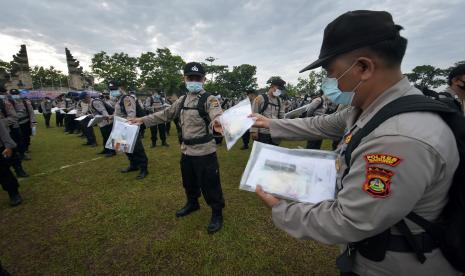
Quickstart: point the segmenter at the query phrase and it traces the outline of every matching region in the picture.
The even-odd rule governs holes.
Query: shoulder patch
[[[373,197],[380,198],[384,198],[388,197],[391,193],[390,185],[391,183],[391,179],[394,174],[392,171],[377,167],[367,167],[366,174],[366,179],[363,185],[363,190]]]
[[[367,154],[364,156],[367,163],[367,165],[376,164],[382,164],[387,165],[393,167],[397,166],[402,160],[402,159],[396,156],[391,155],[387,154]]]

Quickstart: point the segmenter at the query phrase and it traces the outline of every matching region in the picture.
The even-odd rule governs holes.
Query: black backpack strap
[[[127,95],[123,95],[120,99],[119,103],[121,112],[126,116],[127,116],[127,113],[124,105],[124,101],[125,97],[129,96]]]
[[[416,241],[411,231],[408,227],[405,221],[406,220],[402,220],[395,225],[398,229],[406,239],[411,248],[416,255],[419,261],[423,264],[426,260],[424,253],[420,248],[421,247]]]
[[[210,120],[208,112],[207,112],[205,107],[208,97],[212,95],[209,93],[205,93],[203,94],[198,96],[199,98],[196,108],[186,107],[184,106],[187,96],[183,96],[185,97],[181,100],[181,109],[187,110],[191,110],[194,109],[198,111],[200,117],[204,120],[205,124],[205,130],[206,134],[204,136],[196,138],[190,139],[184,139],[183,134],[181,135],[183,143],[186,145],[191,145],[202,144],[210,142],[213,138],[213,137],[214,136],[209,133],[209,128]]]
[[[266,94],[262,94],[262,96],[264,99],[264,103],[262,108],[259,112],[259,114],[262,114],[263,116],[263,114],[266,110],[268,107],[269,103],[269,99],[267,95]]]
[[[5,118],[8,117],[7,115],[5,103],[3,99],[0,99],[0,110],[3,114]]]
[[[429,99],[422,95],[409,95],[397,99],[387,104],[361,129],[354,134],[346,149],[345,156],[345,161],[349,170],[350,166],[351,158],[352,153],[358,146],[363,138],[369,134],[381,124],[388,119],[396,115],[410,112],[427,111],[439,113],[448,113],[452,114],[456,112],[450,108],[445,104],[435,100]]]
[[[209,96],[210,98],[211,94],[207,93],[205,93],[201,95],[198,101],[197,106],[200,117],[204,120],[205,124],[206,133],[208,136],[209,132],[209,128],[210,120],[208,112],[206,110],[206,103]]]

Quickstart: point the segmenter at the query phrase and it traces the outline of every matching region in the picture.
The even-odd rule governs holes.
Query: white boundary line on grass
[[[78,162],[73,164],[69,164],[59,167],[59,168],[44,172],[35,174],[28,177],[34,177],[41,176],[49,174],[65,169],[83,164],[98,160],[104,158],[102,157],[97,157],[92,159]],[[26,178],[18,178],[19,181],[22,181],[28,179]]]

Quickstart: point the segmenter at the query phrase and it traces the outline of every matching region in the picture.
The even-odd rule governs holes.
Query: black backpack
[[[352,138],[347,147],[345,155],[345,161],[348,167],[344,173],[344,177],[349,172],[351,159],[351,154],[360,143],[362,139],[370,133],[386,120],[398,114],[413,112],[424,111],[436,113],[444,120],[453,132],[456,140],[460,158],[460,162],[456,171],[448,194],[449,200],[439,217],[437,221],[433,222],[428,221],[412,211],[405,217],[423,228],[426,232],[439,247],[445,257],[455,269],[465,273],[465,155],[465,117],[456,109],[455,103],[451,102],[447,97],[445,101],[441,96],[437,100],[420,95],[409,95],[397,99],[383,107],[365,126],[352,136]],[[386,235],[386,231],[378,235],[351,245],[358,250],[362,256],[369,258],[370,253],[378,251],[376,243],[381,240],[383,240],[382,236]],[[426,259],[418,244],[416,243],[410,230],[403,219],[395,225],[405,237],[412,250],[416,255],[422,264]],[[384,255],[378,260],[379,261],[383,259]],[[370,251],[365,249],[370,247]]]
[[[463,108],[458,100],[455,99],[450,93],[446,92],[437,92],[430,89],[424,86],[421,90],[424,95],[432,99],[442,102],[446,104],[451,108],[458,111],[462,112]]]
[[[93,109],[100,115],[102,115],[101,112],[100,112],[95,108],[93,104],[95,100],[96,101],[101,101],[104,106],[106,110],[109,115],[113,115],[114,113],[114,107],[113,107],[109,104],[104,101],[105,100],[98,99],[94,99],[91,104],[92,104]]]
[[[264,99],[264,103],[262,108],[259,112],[259,114],[263,114],[265,112],[269,105],[276,106],[278,106],[278,114],[281,110],[281,100],[278,96],[277,98],[278,100],[278,104],[276,105],[272,103],[270,103],[268,96],[266,94],[262,94],[262,96]]]
[[[181,110],[197,110],[200,116],[203,120],[205,124],[205,130],[206,134],[202,137],[190,139],[184,139],[182,132],[181,137],[182,142],[186,145],[190,145],[203,144],[209,142],[213,139],[213,135],[210,134],[209,130],[210,118],[208,113],[205,108],[205,105],[209,96],[212,94],[206,92],[206,93],[197,96],[199,99],[195,108],[191,107],[185,107],[184,105],[187,97],[188,96],[184,95],[181,101],[181,108],[176,116],[179,119]]]
[[[136,117],[140,118],[145,116],[146,114],[143,107],[141,106],[139,101],[137,99],[133,99],[135,100],[136,108]],[[123,95],[120,100],[119,102],[121,111],[127,116],[127,113],[124,105],[124,101],[125,97],[132,97],[129,95]]]

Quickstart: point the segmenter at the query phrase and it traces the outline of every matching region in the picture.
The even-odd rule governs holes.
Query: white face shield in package
[[[252,112],[251,104],[249,99],[245,99],[240,102],[236,105],[227,110],[221,115],[219,119],[224,131],[224,136],[226,143],[227,148],[229,151],[232,147],[242,136],[254,123],[253,119],[249,118],[249,116]]]
[[[253,192],[259,184],[264,191],[283,199],[314,204],[325,200],[334,199],[336,191],[336,178],[337,174],[335,165],[337,154],[329,151],[300,149],[289,149],[261,143],[255,142],[248,162],[240,183],[240,189]]]
[[[134,153],[133,152],[138,135],[140,127],[136,125],[129,124],[127,120],[123,118],[115,116],[114,119],[112,131],[107,142],[105,146],[106,148],[114,150],[118,152],[130,153]]]

